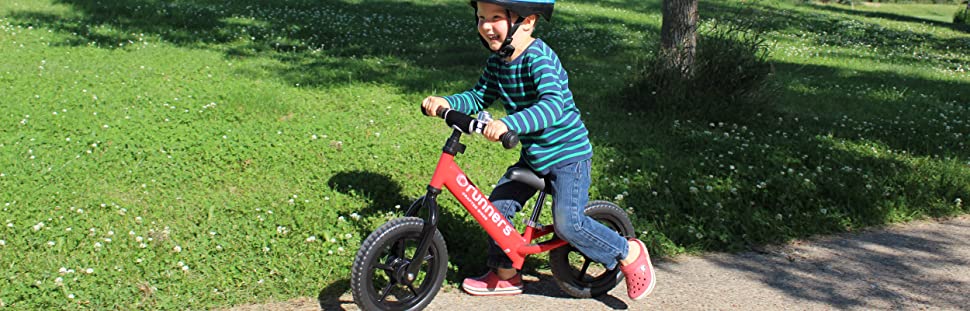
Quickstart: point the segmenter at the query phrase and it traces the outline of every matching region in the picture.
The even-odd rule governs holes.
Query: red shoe
[[[469,294],[475,296],[517,295],[522,293],[523,284],[521,274],[518,273],[513,277],[507,280],[500,280],[495,271],[490,271],[484,275],[476,278],[467,278],[463,280],[462,288]]]
[[[628,292],[629,297],[634,300],[638,300],[643,298],[650,294],[654,288],[655,284],[655,273],[646,247],[641,240],[631,239],[632,241],[636,241],[640,248],[641,252],[637,259],[628,265],[621,265],[621,270],[625,275]]]

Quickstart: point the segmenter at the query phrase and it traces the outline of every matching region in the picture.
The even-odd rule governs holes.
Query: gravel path
[[[758,251],[734,254],[712,253],[699,256],[680,256],[655,262],[658,280],[654,294],[636,303],[626,296],[626,288],[622,284],[608,294],[597,299],[573,299],[561,292],[547,272],[525,277],[526,289],[524,295],[509,297],[473,297],[456,290],[442,290],[427,310],[597,310],[620,309],[642,310],[658,308],[672,310],[750,309],[797,310],[852,309],[858,310],[885,309],[917,310],[922,309],[970,310],[970,215],[939,221],[920,221],[878,229],[798,241],[780,246],[770,246]],[[308,297],[287,302],[236,307],[231,310],[358,310],[348,292],[337,295],[322,295],[317,299]]]

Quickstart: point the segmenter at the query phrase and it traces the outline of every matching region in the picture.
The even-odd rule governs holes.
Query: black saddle
[[[523,183],[530,186],[539,191],[543,191],[546,186],[546,179],[537,175],[536,173],[529,169],[517,167],[513,167],[507,171],[506,177],[511,180]]]

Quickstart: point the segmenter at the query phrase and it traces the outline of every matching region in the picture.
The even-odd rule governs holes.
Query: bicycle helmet
[[[507,58],[513,54],[515,47],[511,45],[513,35],[525,18],[532,15],[542,15],[547,21],[550,20],[554,9],[555,0],[473,0],[469,3],[475,10],[476,20],[477,22],[477,2],[482,2],[496,4],[506,9],[506,14],[511,17],[511,13],[515,13],[519,16],[516,21],[512,22],[510,17],[508,20],[509,26],[508,33],[505,40],[499,50],[493,52],[503,58]],[[491,51],[486,40],[480,37],[482,44]]]

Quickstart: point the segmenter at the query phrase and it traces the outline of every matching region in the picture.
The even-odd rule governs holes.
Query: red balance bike
[[[421,310],[431,302],[439,290],[445,278],[448,264],[448,255],[444,238],[437,228],[439,217],[438,196],[446,187],[507,254],[516,269],[521,269],[527,255],[550,251],[549,261],[554,278],[563,291],[574,297],[585,298],[602,295],[615,287],[624,277],[618,267],[610,270],[586,257],[566,242],[553,235],[541,241],[536,241],[554,232],[553,226],[542,226],[538,221],[546,196],[547,182],[529,169],[512,169],[507,172],[507,177],[535,188],[538,194],[531,217],[526,222],[524,232],[520,232],[502,216],[477,186],[467,177],[454,160],[455,156],[464,152],[466,147],[459,141],[462,134],[481,133],[487,123],[450,109],[438,109],[437,116],[444,118],[449,126],[455,129],[445,144],[426,195],[412,203],[404,216],[385,223],[368,236],[357,253],[352,266],[351,287],[354,300],[363,310]],[[634,236],[635,232],[626,212],[614,204],[606,201],[591,201],[585,208],[585,213],[626,237]],[[510,131],[501,137],[504,148],[511,149],[518,145],[518,136]],[[417,216],[422,209],[426,210],[424,219]]]

